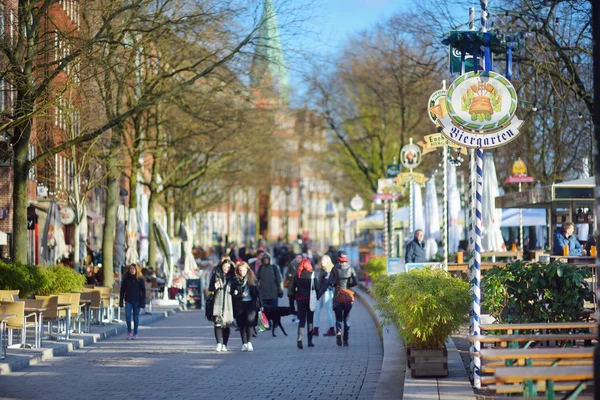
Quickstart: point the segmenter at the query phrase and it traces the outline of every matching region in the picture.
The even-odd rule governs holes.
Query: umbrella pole
[[[521,207],[519,210],[519,234],[520,248],[522,252],[524,251],[523,234],[523,210]],[[520,194],[522,190],[522,184],[523,183],[519,182],[519,186],[518,188]]]
[[[473,261],[473,275],[471,278],[471,282],[473,298],[472,306],[473,316],[473,328],[472,335],[476,336],[480,334],[480,305],[481,293],[480,286],[481,276],[480,272],[481,262],[481,238],[482,216],[482,206],[481,201],[482,197],[483,175],[483,150],[479,148],[476,151],[476,177],[475,200],[475,228]],[[481,361],[479,356],[475,356],[473,360],[474,362],[474,386],[481,389]],[[480,349],[480,342],[474,341],[473,346],[474,353],[479,355]]]
[[[414,217],[413,213],[414,211],[413,182],[412,173],[412,169],[410,169],[409,190],[409,237],[412,241],[412,237],[414,233]]]
[[[443,148],[443,212],[443,231],[444,253],[444,270],[448,272],[448,254],[449,250],[448,221],[448,146],[447,141]]]
[[[390,256],[389,251],[389,223],[388,206],[388,202],[387,200],[383,200],[384,210],[384,253],[386,258]]]

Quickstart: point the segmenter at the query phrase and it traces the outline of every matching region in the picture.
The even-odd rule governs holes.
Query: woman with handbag
[[[246,262],[237,262],[235,269],[235,274],[232,283],[232,291],[234,311],[237,324],[240,331],[241,339],[243,344],[241,349],[242,353],[246,351],[251,352],[254,350],[251,342],[253,330],[257,323],[258,311],[262,309],[260,294],[256,278],[252,270]]]
[[[330,274],[330,280],[329,284],[334,287],[333,307],[336,318],[336,342],[338,346],[342,346],[342,332],[343,334],[343,345],[348,347],[349,327],[349,316],[354,300],[354,292],[348,289],[355,286],[359,283],[358,282],[356,274],[349,264],[349,260],[347,254],[343,251],[338,251],[338,259],[339,263],[333,270],[333,274]],[[343,333],[342,330],[342,322],[343,324]]]
[[[212,320],[214,323],[214,332],[217,343],[216,352],[227,352],[227,345],[231,330],[230,327],[233,322],[233,305],[231,291],[231,284],[234,267],[232,262],[227,259],[217,265],[210,281],[209,287],[209,291],[214,293],[214,302],[212,314]]]
[[[319,283],[316,277],[309,259],[303,258],[299,264],[298,271],[294,278],[290,287],[290,291],[295,295],[295,299],[298,307],[298,315],[299,321],[297,343],[299,349],[303,349],[303,331],[307,322],[308,347],[315,347],[312,341],[313,335],[313,316],[317,301],[317,294],[319,291]]]
[[[334,289],[333,287],[329,285],[329,277],[331,274],[334,266],[329,255],[324,255],[321,260],[321,264],[322,270],[319,275],[319,285],[318,302],[314,320],[313,336],[318,336],[319,334],[320,318],[322,309],[326,312],[329,324],[329,330],[322,336],[335,336],[335,331],[334,327],[335,323],[335,319],[332,304]]]

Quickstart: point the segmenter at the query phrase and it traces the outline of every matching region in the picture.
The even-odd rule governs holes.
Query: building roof
[[[253,63],[250,75],[250,79],[251,87],[258,88],[261,86],[270,86],[274,93],[287,103],[289,102],[289,73],[286,64],[278,27],[276,15],[272,0],[265,0],[261,24],[258,32]]]

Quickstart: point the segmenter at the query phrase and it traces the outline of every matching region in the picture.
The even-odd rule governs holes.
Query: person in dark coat
[[[343,345],[348,347],[349,332],[350,328],[349,319],[350,312],[352,308],[353,303],[339,303],[337,295],[340,290],[348,289],[357,285],[358,282],[356,274],[350,265],[347,254],[343,251],[338,251],[338,259],[339,263],[334,267],[333,272],[330,276],[329,286],[334,287],[333,307],[336,318],[336,342],[338,346],[342,346],[342,333],[343,335]],[[342,331],[343,324],[343,333]]]
[[[286,271],[286,281],[288,282],[287,289],[288,289],[287,294],[289,302],[289,307],[291,307],[294,313],[292,317],[292,322],[295,323],[296,321],[296,313],[297,315],[295,304],[295,294],[291,290],[291,284],[297,274],[298,267],[302,259],[302,255],[298,254],[290,261]]]
[[[252,352],[254,349],[251,341],[254,327],[257,325],[258,311],[262,309],[262,304],[260,296],[260,291],[254,274],[246,262],[240,262],[236,264],[234,277],[232,283],[232,292],[234,313],[238,327],[240,331],[241,339],[243,344],[241,350],[243,352]]]
[[[317,277],[313,270],[310,260],[303,258],[300,263],[297,272],[290,287],[290,291],[295,294],[295,299],[298,306],[298,315],[299,321],[297,341],[297,348],[303,349],[303,331],[306,324],[307,324],[308,347],[315,347],[312,341],[313,337],[313,324],[314,310],[310,310],[310,294],[312,285],[316,293],[319,293],[319,282]]]
[[[146,291],[145,290],[145,282],[140,269],[135,264],[131,264],[128,269],[123,278],[121,284],[119,305],[121,308],[125,305],[126,310],[127,340],[131,339],[136,340],[138,339],[139,314],[141,308],[145,308]],[[132,334],[131,324],[132,316],[134,325]]]
[[[272,261],[270,254],[265,252],[262,257],[262,262],[257,273],[257,277],[262,300],[264,306],[273,307],[278,307],[278,298],[283,297],[283,281],[280,270]]]
[[[231,330],[230,329],[234,319],[233,303],[231,287],[234,269],[234,264],[230,259],[225,259],[214,268],[209,285],[209,291],[214,293],[214,304],[212,320],[214,323],[214,332],[217,343],[216,352],[227,352],[227,345]]]
[[[424,234],[423,230],[419,229],[415,231],[413,240],[406,246],[406,252],[405,259],[406,263],[423,263],[426,261],[425,257]]]

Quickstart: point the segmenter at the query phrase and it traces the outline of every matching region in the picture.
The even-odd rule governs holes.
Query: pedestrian
[[[333,307],[336,318],[336,342],[338,346],[342,346],[342,333],[343,335],[343,345],[348,347],[348,340],[350,327],[349,320],[349,316],[354,302],[349,300],[347,296],[343,296],[349,288],[356,286],[358,282],[355,272],[350,266],[347,254],[343,251],[338,251],[338,259],[339,263],[334,267],[333,272],[330,276],[330,280],[329,284],[334,287]],[[342,323],[343,325],[343,333],[342,330]]]
[[[254,260],[250,260],[248,261],[249,265],[255,274],[256,276],[262,263],[262,259],[264,252],[265,254],[264,250],[263,250],[258,249],[256,253],[256,256]]]
[[[295,299],[298,306],[298,315],[299,321],[297,341],[297,348],[303,349],[303,332],[305,325],[307,325],[308,347],[315,347],[312,341],[313,337],[313,322],[314,310],[310,310],[310,305],[311,285],[318,294],[319,292],[319,283],[309,259],[303,258],[300,263],[297,272],[291,285],[291,290],[295,295]]]
[[[234,265],[230,260],[226,259],[217,265],[210,281],[209,290],[214,293],[214,304],[212,321],[214,322],[214,332],[217,343],[216,352],[227,352],[227,345],[231,331],[230,327],[233,322],[233,307],[231,286],[234,269]]]
[[[287,294],[289,302],[289,307],[292,308],[293,313],[292,318],[292,323],[296,323],[297,320],[296,317],[297,314],[295,304],[295,294],[291,290],[291,285],[297,273],[299,265],[303,257],[299,254],[296,254],[294,258],[290,262],[286,271],[286,278],[284,282],[284,287],[287,288]]]
[[[419,229],[414,232],[414,237],[412,241],[407,244],[406,248],[405,263],[423,263],[426,261],[425,256],[424,234],[423,230]]]
[[[262,256],[261,263],[257,275],[263,306],[268,307],[278,307],[278,298],[283,297],[283,283],[280,270],[276,265],[272,264],[270,254],[265,252]]]
[[[243,344],[241,349],[242,353],[246,351],[251,352],[254,350],[252,345],[253,329],[257,326],[258,311],[263,309],[256,277],[246,262],[238,262],[235,268],[235,275],[233,279],[232,285],[233,305],[235,317],[240,332],[241,338]]]
[[[122,279],[120,292],[119,307],[122,308],[125,303],[127,333],[126,340],[137,340],[138,338],[139,316],[140,308],[145,308],[145,301],[146,297],[145,282],[140,268],[131,263]],[[132,316],[133,318],[133,334],[131,329]]]
[[[329,324],[329,330],[322,336],[335,336],[335,318],[332,304],[334,288],[329,285],[329,278],[334,265],[328,255],[324,255],[321,260],[322,271],[319,275],[319,288],[317,308],[315,313],[315,317],[313,333],[314,337],[319,335],[320,318],[322,309],[326,312]]]

